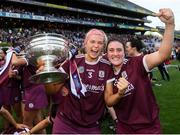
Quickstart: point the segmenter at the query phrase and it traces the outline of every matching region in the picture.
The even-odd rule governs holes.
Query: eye
[[[95,43],[95,40],[90,40],[90,43]]]
[[[98,42],[99,45],[103,45],[103,42],[101,41]]]
[[[112,52],[115,50],[111,48],[107,51]]]
[[[118,48],[117,51],[118,52],[122,52],[123,49],[122,48]]]

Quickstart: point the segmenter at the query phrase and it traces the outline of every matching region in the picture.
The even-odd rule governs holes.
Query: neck
[[[139,52],[135,52],[133,56],[140,56],[142,54]]]
[[[121,63],[121,64],[113,67],[114,71],[114,73],[118,73],[121,69],[123,63]]]
[[[85,60],[89,62],[95,62],[100,58],[98,57],[93,59],[93,58],[88,57],[88,56],[89,55],[85,54]]]

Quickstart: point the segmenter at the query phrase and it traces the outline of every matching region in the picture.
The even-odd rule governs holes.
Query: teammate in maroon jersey
[[[117,93],[118,89],[114,86],[113,90],[107,88],[107,91],[105,91],[105,100],[108,106],[114,106],[118,118],[117,131],[115,132],[119,133],[130,134],[130,133],[137,134],[144,133],[142,134],[149,133],[157,133],[157,134],[161,133],[161,130],[159,118],[159,108],[156,102],[155,97],[153,93],[151,83],[148,77],[148,71],[162,62],[168,58],[170,54],[173,43],[174,35],[174,17],[173,12],[169,9],[160,9],[157,15],[161,21],[165,23],[165,28],[164,37],[161,44],[159,51],[143,56],[144,55],[137,55],[133,57],[128,59],[128,60],[124,58],[125,53],[124,52],[124,48],[122,43],[116,40],[109,41],[107,49],[107,55],[114,67],[114,72],[115,76],[114,83],[119,82],[122,84],[125,82],[121,80],[116,80],[120,77],[122,77],[129,81],[128,88],[125,90],[120,91],[122,92]]]
[[[22,97],[22,101],[23,117],[23,123],[27,125],[31,128],[38,123],[43,119],[42,116],[42,108],[43,110],[46,106],[47,108],[48,103],[47,94],[46,96],[44,85],[40,84],[36,84],[32,83],[29,81],[29,77],[35,74],[37,69],[36,67],[31,64],[27,65],[29,66],[24,66],[22,70],[22,89],[24,92]],[[42,131],[38,133],[44,133],[44,131]]]
[[[12,115],[10,114],[8,110],[1,106],[14,102],[15,101],[10,99],[12,99],[12,93],[11,91],[12,89],[8,87],[11,83],[11,81],[9,77],[9,70],[10,70],[12,66],[17,66],[26,64],[26,61],[23,59],[19,59],[13,51],[14,50],[8,50],[6,54],[6,51],[2,49],[0,49],[0,82],[0,114],[9,122],[14,126],[17,128],[23,128],[28,126],[21,124],[17,124],[15,120],[14,120]]]

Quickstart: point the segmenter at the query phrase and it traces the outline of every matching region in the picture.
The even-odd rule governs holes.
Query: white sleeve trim
[[[151,72],[150,71],[147,65],[146,60],[146,54],[143,58],[143,63],[144,67],[147,72]]]
[[[107,80],[107,83],[111,83],[116,79],[114,78]]]

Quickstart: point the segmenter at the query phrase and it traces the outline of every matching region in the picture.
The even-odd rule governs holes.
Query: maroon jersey
[[[24,91],[23,95],[22,99],[23,97],[23,102],[25,105],[25,110],[28,111],[36,109],[41,109],[46,107],[48,103],[47,98],[45,91],[44,85],[40,84],[36,84],[32,83],[29,81],[29,77],[30,77],[36,73],[36,67],[33,67],[35,66],[29,64],[28,66],[23,67],[22,78],[22,88]]]
[[[3,98],[4,105],[11,105],[18,102],[18,100],[19,102],[21,98],[20,89],[20,81],[14,78],[8,78],[8,80],[6,84],[6,85],[1,87],[1,91]]]
[[[57,117],[62,117],[58,115],[62,115],[71,122],[80,126],[85,126],[87,127],[94,124],[97,125],[98,121],[102,116],[105,108],[104,95],[105,86],[108,80],[109,81],[113,76],[113,72],[109,62],[103,58],[99,58],[99,60],[95,62],[89,62],[85,61],[85,59],[84,55],[79,55],[75,57],[75,59],[83,86],[85,86],[86,90],[85,95],[81,95],[81,97],[79,98],[73,95],[70,89],[70,81],[68,81],[68,86],[67,86],[70,91],[68,95],[66,96],[62,105],[61,104],[61,108],[57,114]],[[69,61],[68,61],[61,67],[63,68],[65,72],[69,74]]]
[[[151,124],[158,116],[159,109],[154,95],[152,89],[151,83],[148,77],[148,74],[145,68],[146,63],[143,63],[143,56],[139,56],[137,57],[133,57],[129,59],[124,61],[122,68],[118,75],[115,75],[117,80],[121,76],[127,79],[129,83],[128,87],[126,90],[124,95],[118,103],[114,107],[115,110],[119,121],[124,123],[127,124],[134,125]],[[114,86],[114,92],[117,92],[117,87]]]
[[[38,84],[31,83],[29,80],[29,79],[31,76],[36,74],[37,67],[36,69],[36,67],[31,65],[30,63],[28,66],[24,66],[22,70],[22,83],[23,87],[22,85],[23,89],[25,89],[31,87],[37,86]]]
[[[9,78],[9,73],[8,73],[11,66],[12,56],[13,56],[13,52],[8,52],[6,56],[6,61],[4,66],[2,68],[1,66],[0,75],[0,93],[1,101],[3,105],[10,105],[14,103],[16,99],[15,98],[15,92],[19,90],[19,88],[20,84],[17,79],[13,78]]]
[[[10,91],[11,92],[9,88],[7,86],[11,84],[10,81],[10,79],[8,75],[9,67],[9,65],[5,71],[4,69],[4,71],[0,76],[0,99],[2,104],[5,105],[10,105],[11,100],[10,99],[10,93],[11,95]]]
[[[4,65],[0,68],[0,87],[5,86],[9,79],[9,75],[8,74],[11,64],[13,54],[14,53],[11,52],[7,53],[6,57],[6,61]]]

